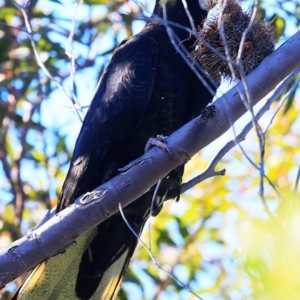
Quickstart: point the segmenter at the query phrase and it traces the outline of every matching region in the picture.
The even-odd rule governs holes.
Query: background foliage
[[[277,192],[265,181],[264,189],[265,201],[274,218],[267,217],[264,204],[259,195],[259,172],[255,166],[251,165],[239,147],[229,152],[219,164],[218,169],[226,168],[227,175],[206,180],[183,195],[179,203],[166,203],[163,212],[146,227],[142,239],[148,244],[151,239],[151,249],[160,268],[151,261],[148,251],[139,243],[119,299],[197,299],[181,283],[206,300],[211,299],[298,299],[300,290],[300,218],[299,193],[295,188],[300,162],[300,144],[299,91],[295,90],[287,99],[266,134],[265,169],[267,175],[277,188]],[[37,62],[21,10],[11,0],[0,0],[0,215],[0,247],[4,247],[22,236],[40,220],[46,210],[55,206],[68,166],[81,122],[98,80],[114,49],[124,38],[139,31],[144,22],[136,14],[142,11],[148,16],[154,4],[151,0],[140,5],[130,1],[89,0],[77,4],[72,1],[45,0],[17,3],[26,6],[27,15],[33,31],[31,37],[39,54],[40,61],[53,76],[52,81]],[[260,15],[273,23],[277,30],[278,45],[282,43],[299,28],[300,6],[299,1],[260,0]],[[229,132],[190,161],[186,167],[185,180],[200,173],[233,133]],[[260,156],[256,135],[253,131],[241,145],[249,157],[257,164]],[[18,279],[0,292],[0,299],[8,299],[22,279]],[[278,101],[260,123],[264,129],[268,126],[278,105]],[[236,126],[237,132],[246,123],[243,119]],[[58,89],[57,84],[63,85],[68,97]],[[179,280],[171,279],[161,268],[165,269]],[[248,2],[243,5],[247,7],[253,3]]]

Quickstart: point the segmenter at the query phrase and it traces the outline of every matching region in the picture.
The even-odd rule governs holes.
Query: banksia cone
[[[194,57],[198,60],[204,69],[219,83],[222,76],[229,79],[234,78],[227,59],[225,49],[227,47],[235,74],[236,79],[240,79],[240,69],[237,65],[237,57],[243,34],[247,29],[246,37],[242,46],[242,54],[240,62],[242,63],[244,72],[246,75],[256,68],[260,62],[274,50],[274,28],[268,23],[260,21],[256,19],[250,23],[251,19],[251,13],[243,11],[239,4],[234,0],[219,0],[224,7],[222,15],[220,19],[223,25],[223,35],[221,35],[219,28],[219,15],[214,15],[205,21],[203,26],[199,33],[200,37],[212,46],[212,48],[208,47],[201,39],[198,40],[196,49],[193,53]]]

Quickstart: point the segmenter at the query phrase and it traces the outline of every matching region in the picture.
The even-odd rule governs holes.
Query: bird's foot
[[[166,152],[170,154],[170,155],[172,159],[172,154],[168,147],[167,148],[166,141],[167,137],[162,135],[157,135],[156,138],[149,138],[146,144],[144,151],[145,153],[150,150],[153,146],[156,146],[160,148]]]

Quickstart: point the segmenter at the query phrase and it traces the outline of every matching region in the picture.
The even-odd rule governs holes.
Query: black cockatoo
[[[172,44],[162,20],[163,12],[161,1],[157,0],[152,17],[141,32],[125,40],[115,49],[110,62],[101,77],[88,112],[86,116],[76,143],[70,167],[60,195],[57,211],[62,210],[74,202],[76,198],[92,190],[119,173],[118,169],[142,155],[148,139],[160,135],[168,136],[202,111],[213,98]],[[43,300],[48,299],[103,299],[107,300],[116,298],[125,273],[138,241],[125,223],[120,214],[116,214],[76,240],[76,245],[38,265],[29,275],[15,295],[13,299]],[[196,40],[184,27],[191,28],[191,20],[197,26],[201,25],[207,13],[201,9],[198,0],[186,0],[191,17],[189,19],[181,0],[168,0],[165,4],[167,20],[175,35],[177,46],[182,47],[191,53]],[[150,212],[151,202],[155,186],[152,189],[125,208],[124,212],[128,221],[137,233],[141,232]],[[156,195],[153,211],[154,215],[158,213],[171,188],[179,191],[179,187],[183,173],[183,165],[171,172],[162,180]],[[181,27],[173,25],[178,23]]]

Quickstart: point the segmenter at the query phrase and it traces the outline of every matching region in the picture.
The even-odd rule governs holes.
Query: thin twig
[[[127,226],[133,234],[144,247],[148,252],[151,258],[151,259],[156,266],[170,277],[185,289],[195,296],[197,298],[201,300],[204,300],[194,292],[190,287],[185,284],[173,274],[171,273],[167,270],[162,267],[157,261],[154,256],[152,251],[143,241],[140,237],[135,231],[130,224],[126,218],[126,217],[124,214],[121,203],[119,203],[119,211],[123,219]]]
[[[297,198],[296,197],[298,190],[299,183],[300,177],[300,165],[298,168],[297,177],[296,175],[295,185],[293,191],[293,195],[292,199],[293,201]]]
[[[190,53],[184,48],[181,42],[171,28],[169,24],[170,24],[167,20],[166,4],[163,2],[162,6],[163,8],[163,20],[161,20],[161,22],[165,27],[171,42],[174,47],[178,52],[182,58],[187,64],[194,72],[198,78],[203,84],[208,91],[214,96],[215,94],[215,90],[213,90],[211,86],[207,83],[207,79],[210,79],[206,76],[199,73],[194,63],[193,65],[190,60],[188,58],[190,57]],[[202,74],[205,74],[204,70]],[[181,47],[177,46],[180,45]]]
[[[267,205],[264,193],[264,181],[265,175],[264,166],[265,144],[265,137],[259,124],[255,116],[253,108],[253,98],[250,90],[248,84],[243,67],[241,59],[243,48],[246,38],[247,33],[251,28],[255,19],[257,13],[258,7],[258,1],[256,0],[249,23],[247,27],[243,33],[239,48],[237,61],[239,68],[240,77],[244,87],[245,94],[238,89],[239,95],[245,106],[250,113],[255,130],[258,138],[259,144],[260,154],[259,167],[253,162],[254,166],[259,170],[260,174],[259,192],[260,198],[267,212],[270,212]],[[220,35],[224,44],[225,51],[227,59],[230,61],[231,57],[230,51],[228,45],[227,40],[224,29],[224,25],[222,21],[223,12],[226,5],[226,1],[219,0],[220,13],[219,15],[218,24]],[[235,72],[233,65],[229,61],[229,67],[231,71],[233,79],[237,78],[236,77]],[[242,151],[243,155],[246,151]],[[270,216],[272,215],[268,213]]]
[[[76,71],[75,60],[73,48],[73,41],[75,32],[76,22],[76,14],[79,6],[81,2],[81,0],[77,0],[72,18],[72,24],[70,33],[67,41],[66,52],[65,50],[66,55],[70,58],[71,65],[70,63],[70,88],[73,100],[76,104],[82,111],[82,108],[78,101],[77,97],[75,93],[75,78],[74,78]]]
[[[0,21],[0,25],[2,25],[6,27],[14,29],[20,31],[24,32],[28,34],[28,31],[25,29],[10,25],[2,21]]]
[[[171,268],[171,272],[173,275],[173,271],[175,267],[179,264],[183,256],[182,253],[187,250],[188,246],[195,242],[195,240],[200,231],[204,228],[205,222],[211,217],[214,212],[214,210],[212,210],[209,214],[205,216],[200,216],[203,218],[202,219],[198,227],[191,233],[184,237],[185,238],[185,242],[183,246],[179,249],[180,251],[179,255],[177,255],[176,259],[173,263]],[[163,281],[161,281],[156,284],[156,287],[158,284],[160,288],[161,289],[157,291],[152,299],[153,300],[154,300],[158,299],[160,291],[164,290],[166,286],[171,282],[169,281],[173,278],[168,277]]]
[[[57,87],[67,100],[71,102],[72,106],[81,122],[83,120],[81,115],[79,112],[80,108],[74,100],[69,97],[62,86],[51,74],[42,61],[37,50],[33,36],[33,31],[27,14],[25,9],[15,1],[15,5],[19,8],[23,15],[28,34],[34,54],[38,64],[45,74],[50,80],[54,82]]]
[[[162,181],[162,179],[160,179],[156,185],[152,198],[151,203],[149,218],[148,230],[149,238],[148,243],[149,241],[149,248],[152,249],[151,238],[151,223],[153,210],[154,204],[156,200],[157,193]]]
[[[193,18],[189,10],[186,0],[182,0],[182,3],[184,7],[187,17],[188,16],[193,33],[194,32],[196,32],[196,30]]]
[[[240,146],[240,142],[244,140],[246,136],[250,131],[253,127],[253,123],[251,120],[244,128],[239,135],[236,136],[223,147],[215,156],[212,160],[209,165],[204,172],[187,182],[181,185],[181,193],[183,193],[197,184],[208,178],[212,176],[218,175],[222,175],[222,171],[216,172],[214,171],[216,166],[223,157],[236,145]],[[282,82],[272,93],[267,100],[265,104],[257,113],[254,117],[258,120],[268,111],[272,103],[283,93],[290,82],[294,79],[295,75],[299,73],[300,69],[297,69]],[[275,185],[269,178],[266,174],[264,176],[274,190],[282,200],[282,196]],[[259,170],[259,166],[253,162],[251,158],[247,156],[248,160],[255,168]],[[297,87],[296,83],[291,87],[291,92]],[[241,150],[247,155],[244,149],[241,146]],[[288,95],[283,98],[287,99]]]
[[[276,110],[264,132],[265,135],[266,133],[272,124],[274,120],[284,103],[292,92],[296,90],[296,89],[299,85],[300,81],[300,77],[298,78],[297,78],[295,82],[291,88],[290,89],[288,93],[283,97],[282,98]],[[297,71],[296,69],[295,73]]]

